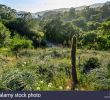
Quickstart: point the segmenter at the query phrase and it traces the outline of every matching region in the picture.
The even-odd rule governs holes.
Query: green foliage
[[[56,52],[60,53],[62,56],[59,57],[53,56],[54,52],[54,49],[50,48],[47,49],[43,49],[29,50],[31,49],[23,50],[19,50],[19,55],[21,56],[17,59],[13,59],[16,58],[12,55],[8,56],[5,60],[1,60],[0,58],[0,66],[1,64],[0,71],[0,89],[7,90],[55,90],[66,89],[67,84],[67,80],[71,77],[70,64],[68,60],[68,55],[65,56],[65,54],[69,54],[65,52],[67,51],[60,48],[56,49]],[[39,81],[43,81],[43,83],[41,82]],[[6,60],[9,59],[11,60]]]
[[[89,31],[91,32],[87,32],[87,33],[82,35],[81,37],[82,39],[81,38],[82,45],[88,48],[89,49],[93,48],[97,49],[97,44],[96,46],[97,40],[97,33],[96,35],[95,31]]]
[[[18,19],[9,21],[4,24],[7,26],[11,31],[12,29],[12,33],[14,33],[14,31],[18,31],[16,32],[18,33],[22,36],[24,36],[28,38],[33,41],[33,45],[36,47],[40,45],[38,44],[41,44],[44,39],[44,34],[40,29],[38,25],[36,20],[32,19],[24,20],[26,19],[19,18]],[[12,36],[15,34],[11,34]],[[22,29],[21,27],[22,25]]]
[[[99,69],[93,69],[95,70],[91,71],[90,75],[89,73],[87,77],[88,84],[90,84],[90,88],[93,90],[109,90],[110,88],[109,83],[110,85],[110,79],[106,68],[101,68]]]
[[[75,8],[70,8],[69,12],[69,16],[67,16],[71,19],[75,18],[76,16]]]
[[[96,13],[96,12],[94,8],[90,8],[90,6],[89,6],[85,7],[86,8],[82,11],[82,15],[86,18],[87,21],[91,20],[91,15],[97,14]]]
[[[39,49],[29,49],[19,50],[19,55],[21,56],[17,59],[16,60],[14,55],[10,55],[11,51],[4,50],[4,51],[0,49],[0,66],[1,64],[0,71],[0,90],[47,90],[70,90],[71,88],[71,66],[70,53],[70,49],[66,48],[49,48],[43,49],[37,48]],[[78,88],[78,90],[100,90],[109,89],[109,74],[110,76],[108,69],[109,71],[109,65],[110,53],[106,51],[85,50],[77,50],[77,54],[76,58],[77,62],[76,61],[78,76],[78,78],[80,85]],[[92,68],[92,67],[97,65],[96,61],[92,60],[88,65],[91,65],[88,67],[93,69],[88,72],[89,73],[82,73],[81,69],[83,68],[83,64],[91,58],[92,57],[97,57],[99,62],[101,63],[99,67]],[[79,66],[78,62],[78,58],[80,55],[80,65],[82,66]],[[8,54],[8,55],[6,58],[5,55]],[[1,53],[3,52],[8,52],[6,53]],[[54,55],[58,54],[58,56],[56,56]]]
[[[110,36],[108,35],[100,35],[102,36],[98,36],[98,40],[97,41],[98,45],[98,49],[101,50],[109,50],[110,46]]]
[[[41,47],[46,46],[46,43],[51,42],[52,42],[56,44],[61,44],[65,46],[70,46],[71,42],[70,43],[71,37],[75,34],[79,35],[78,36],[78,47],[81,47],[91,49],[96,49],[103,50],[101,49],[108,50],[109,48],[109,38],[106,39],[106,45],[101,48],[102,42],[100,39],[101,36],[102,40],[104,36],[101,34],[106,34],[108,38],[109,36],[110,30],[109,14],[109,10],[110,2],[106,2],[103,7],[93,8],[92,8],[89,6],[88,6],[81,10],[78,10],[74,8],[70,8],[70,10],[65,12],[50,11],[45,13],[37,19],[33,18],[32,17],[31,13],[26,12],[22,13],[16,13],[16,10],[10,8],[4,5],[0,5],[0,9],[1,13],[0,12],[1,20],[5,25],[11,32],[11,36],[12,38],[15,34],[14,33],[15,31],[21,35],[22,36],[24,36],[33,41],[33,46],[36,47]],[[83,38],[82,37],[82,33],[84,33]],[[96,39],[98,36],[98,40]],[[20,16],[19,17],[19,18],[16,17]],[[100,40],[101,42],[101,43],[99,42]],[[21,27],[22,25],[22,29]]]
[[[12,38],[11,43],[11,47],[12,51],[17,51],[21,49],[31,48],[32,46],[32,41],[30,40],[24,39],[26,38],[21,37],[18,35],[16,35],[16,36]]]
[[[90,58],[84,63],[83,68],[83,72],[85,73],[89,72],[95,68],[101,67],[100,66],[100,64],[97,58]]]
[[[80,42],[79,47],[83,46],[81,47],[89,49],[102,50],[109,50],[110,46],[110,37],[109,32],[103,31],[104,30],[100,30],[98,31],[94,31],[86,32],[82,35],[79,37],[79,42],[80,40],[79,44]]]
[[[108,18],[106,17],[110,16],[110,2],[108,2],[110,1],[106,2],[102,8],[101,7],[102,14],[102,18]]]
[[[47,22],[47,24],[44,26],[44,29],[46,34],[46,37],[49,41],[55,42],[57,40],[58,42],[62,42],[62,39],[61,39],[63,37],[63,34],[61,35],[61,29],[62,29],[62,21],[58,19],[52,20],[51,21]],[[61,37],[61,38],[60,38]],[[59,38],[60,38],[60,39]],[[61,40],[60,39],[61,39]]]
[[[110,21],[106,21],[101,24],[101,30],[103,31],[103,35],[104,34],[110,35]]]
[[[90,21],[88,22],[87,23],[87,29],[88,31],[91,30],[89,31],[96,30],[100,27],[100,23],[94,21]]]
[[[12,9],[11,8],[4,5],[1,5],[0,3],[0,19],[4,19],[8,20],[12,19],[16,17],[16,10]]]
[[[45,32],[47,40],[48,40],[55,43],[62,43],[63,45],[64,41],[67,41],[71,39],[71,38],[74,34],[78,34],[79,33],[79,29],[75,26],[71,25],[73,24],[69,22],[68,23],[64,23],[59,19],[54,19],[48,22],[47,23],[44,27]]]
[[[9,45],[10,39],[10,32],[0,21],[0,47],[7,46]]]
[[[31,90],[32,89],[32,85],[33,83],[36,79],[37,78],[33,75],[32,74],[31,72],[27,71],[22,71],[22,72],[17,69],[10,69],[6,75],[6,76],[1,77],[4,78],[2,80],[4,84],[6,89],[11,90],[18,90],[19,91],[29,89]]]
[[[84,31],[87,30],[86,26],[87,28],[86,22],[84,18],[77,18],[79,19],[74,19],[72,22],[74,25],[80,28]]]
[[[110,61],[107,66],[108,73],[110,76]]]

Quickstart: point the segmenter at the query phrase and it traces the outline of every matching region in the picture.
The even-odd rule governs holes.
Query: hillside
[[[54,13],[60,13],[67,12],[71,9],[69,8],[60,8],[58,9],[48,10],[34,13],[31,13],[33,18],[38,18],[38,16],[40,16],[47,15],[45,16],[50,15]],[[101,7],[105,4],[103,3],[98,3],[96,4],[90,5],[90,8],[96,8]],[[17,11],[16,14],[19,18],[19,15],[24,14],[29,12],[23,11]],[[88,6],[80,6],[82,7],[77,7],[74,9],[78,10],[82,10]],[[1,4],[0,6],[3,7],[7,7],[6,6]],[[6,11],[8,11],[9,10],[8,7]],[[3,10],[5,8],[1,9]],[[12,9],[13,10],[15,11],[16,10]],[[9,8],[11,9],[10,6]],[[11,10],[10,10],[10,11],[11,11]]]
[[[71,9],[69,8],[58,8],[60,9],[56,9],[44,11],[33,13],[32,15],[37,18],[39,14],[41,16],[42,16],[46,14],[46,13],[51,14],[56,13],[67,12]],[[90,5],[90,8],[96,8],[101,7],[105,4],[103,3],[98,3]],[[82,10],[88,6],[80,6],[82,7],[77,7],[74,9],[78,10]]]

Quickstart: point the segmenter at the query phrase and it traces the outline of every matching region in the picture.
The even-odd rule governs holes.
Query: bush
[[[51,56],[54,58],[58,58],[56,57],[60,58],[62,55],[57,51],[55,50],[53,51]]]
[[[9,44],[10,38],[10,32],[0,21],[0,47],[5,46],[7,46]]]
[[[3,84],[5,85],[7,90],[15,90],[19,91],[24,90],[32,90],[32,89],[34,82],[35,80],[36,82],[36,76],[34,76],[34,74],[30,72],[26,71],[21,71],[16,69],[12,69],[7,73],[6,72],[5,76],[3,76],[2,83]]]
[[[92,58],[94,57],[90,58],[84,63],[83,68],[83,72],[86,73],[91,71],[92,69],[100,67],[100,64],[97,58]]]
[[[31,48],[32,46],[32,41],[30,40],[26,40],[25,38],[21,37],[18,35],[16,35],[11,41],[11,47],[12,51],[18,51],[20,49]]]
[[[109,50],[110,46],[110,36],[108,35],[100,35],[99,37],[98,35],[97,41],[98,45],[98,49],[101,50]]]
[[[97,44],[96,46],[97,40],[97,33],[96,35],[95,31],[90,31],[92,32],[88,32],[82,36],[82,45],[86,47],[88,47],[88,49],[95,48],[93,49],[97,49]]]
[[[98,68],[97,70],[97,68],[93,70],[90,72],[91,73],[87,75],[87,83],[88,83],[90,87],[88,87],[92,89],[90,90],[109,90],[110,88],[110,84],[109,86],[110,82],[110,78],[108,73],[107,72],[106,68]]]
[[[107,66],[108,73],[110,76],[110,61]]]
[[[49,66],[43,65],[39,65],[37,69],[37,75],[38,73],[41,77],[41,79],[45,79],[46,82],[50,82],[53,81],[54,75],[55,77],[54,66],[52,65],[47,65]],[[52,69],[52,67],[53,67],[53,68]]]

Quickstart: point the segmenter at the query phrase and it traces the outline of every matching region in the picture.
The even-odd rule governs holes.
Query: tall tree
[[[106,2],[102,8],[101,9],[102,14],[102,18],[106,18],[110,16],[110,2]]]
[[[74,18],[76,17],[75,10],[75,8],[70,8],[69,13],[69,18],[73,19]]]

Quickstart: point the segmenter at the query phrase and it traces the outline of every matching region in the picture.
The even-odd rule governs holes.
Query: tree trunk
[[[76,68],[76,36],[73,36],[72,40],[71,51],[71,56],[72,70],[72,89],[74,90],[76,86],[78,83],[77,75]]]

